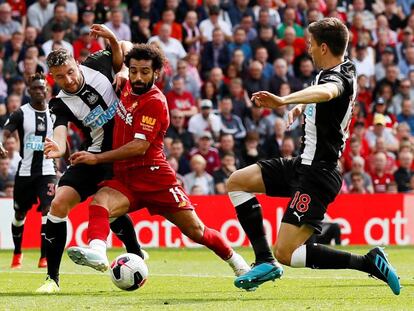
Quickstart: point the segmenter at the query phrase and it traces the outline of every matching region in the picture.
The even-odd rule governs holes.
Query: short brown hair
[[[319,46],[324,43],[328,46],[331,52],[335,56],[341,56],[344,54],[347,47],[349,37],[349,33],[347,28],[339,19],[330,17],[332,18],[325,18],[316,22],[311,23],[308,29]]]

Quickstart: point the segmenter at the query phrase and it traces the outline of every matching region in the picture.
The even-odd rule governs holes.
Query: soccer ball
[[[148,270],[147,266],[142,258],[135,254],[130,253],[126,253],[119,256],[111,263],[110,269],[110,273],[112,281],[117,287],[123,290],[130,291],[136,290],[144,285],[147,279],[148,275]]]

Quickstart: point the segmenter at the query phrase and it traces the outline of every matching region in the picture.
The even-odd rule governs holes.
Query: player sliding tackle
[[[337,250],[319,244],[304,244],[314,232],[320,232],[320,225],[328,206],[338,194],[342,184],[342,177],[337,166],[337,162],[343,150],[348,134],[348,128],[352,113],[353,104],[356,94],[356,76],[354,63],[344,58],[349,36],[347,28],[338,19],[328,18],[311,24],[309,28],[310,35],[309,52],[316,66],[321,70],[315,79],[312,86],[284,97],[279,97],[264,91],[253,94],[252,101],[259,106],[272,108],[295,103],[299,104],[289,112],[289,126],[299,115],[304,114],[304,132],[300,156],[292,159],[276,158],[262,161],[237,171],[231,175],[227,184],[230,198],[236,210],[238,218],[252,245],[256,258],[256,263],[249,272],[235,280],[235,286],[245,289],[252,289],[267,281],[276,279],[282,275],[283,271],[276,259],[281,263],[293,267],[305,267],[323,269],[353,269],[368,273],[386,282],[397,296],[400,292],[400,282],[395,270],[391,265],[382,249],[378,247],[373,249],[363,256]],[[260,205],[253,193],[265,193],[270,196],[291,197],[290,201],[283,217],[274,251],[275,259],[268,245],[263,227],[263,219]]]
[[[72,247],[68,249],[68,255],[75,263],[88,266],[100,271],[105,271],[108,267],[108,260],[106,254],[106,240],[109,233],[109,217],[120,216],[146,207],[151,214],[159,214],[173,223],[190,239],[211,249],[231,266],[238,277],[251,269],[239,254],[235,253],[218,232],[205,226],[195,213],[194,208],[187,195],[177,181],[175,173],[169,165],[163,152],[163,139],[169,124],[168,106],[164,95],[154,84],[162,69],[164,57],[161,51],[154,45],[141,44],[136,46],[125,56],[125,63],[129,68],[129,78],[122,92],[115,119],[113,142],[113,150],[97,154],[83,151],[75,153],[70,158],[73,165],[96,165],[114,162],[114,176],[112,180],[105,181],[89,206],[91,216],[87,233],[90,247]]]

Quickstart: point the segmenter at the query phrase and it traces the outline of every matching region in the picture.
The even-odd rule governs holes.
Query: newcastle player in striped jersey
[[[117,73],[121,69],[123,62],[123,50],[129,49],[132,44],[127,42],[118,42],[113,32],[103,25],[92,25],[90,35],[97,37],[101,36],[110,42],[110,50],[101,51],[88,57],[83,64],[79,66],[67,50],[59,50],[51,52],[46,59],[51,74],[61,91],[49,103],[54,123],[53,139],[47,139],[45,145],[45,155],[49,158],[59,158],[66,154],[66,140],[68,132],[68,123],[72,122],[81,130],[85,137],[85,149],[91,152],[98,153],[111,149],[112,145],[112,139],[113,119],[119,100],[112,86],[113,80],[113,72]],[[45,282],[36,292],[43,293],[54,293],[59,291],[59,268],[66,241],[66,222],[69,211],[77,204],[96,192],[98,188],[98,184],[112,175],[112,167],[108,165],[91,166],[87,165],[78,165],[69,167],[60,180],[48,217],[46,229],[46,246],[48,265],[48,275]],[[112,220],[111,229],[126,246],[127,251],[143,257],[143,253],[139,246],[133,226],[129,217],[123,216]],[[90,212],[90,218],[95,216]]]
[[[12,223],[12,235],[15,248],[11,268],[21,268],[23,256],[21,249],[22,239],[25,221],[27,212],[39,201],[38,211],[42,213],[41,240],[41,253],[38,268],[45,268],[47,264],[45,252],[45,238],[46,216],[49,210],[55,192],[56,180],[56,171],[53,159],[46,159],[43,152],[45,137],[52,137],[53,126],[48,107],[45,101],[47,92],[45,77],[38,73],[30,78],[29,87],[28,91],[31,97],[31,103],[24,105],[15,112],[10,115],[4,127],[3,135],[4,142],[12,135],[14,131],[17,131],[20,142],[20,154],[22,159],[19,163],[15,178],[14,193],[14,207],[15,213]],[[2,157],[7,157],[7,151],[1,148],[0,153]]]
[[[335,199],[342,185],[342,177],[337,166],[337,162],[344,148],[356,93],[356,76],[354,63],[344,57],[348,42],[349,34],[345,25],[336,18],[327,18],[310,24],[309,29],[310,35],[309,52],[316,66],[321,70],[310,87],[283,97],[276,96],[266,91],[254,93],[252,99],[259,106],[273,108],[290,104],[297,104],[289,114],[289,125],[298,115],[304,114],[304,132],[300,156],[292,159],[277,158],[261,161],[233,173],[228,181],[229,196],[236,210],[238,218],[252,245],[256,256],[255,265],[249,272],[235,279],[235,286],[252,291],[264,282],[278,278],[282,275],[283,269],[278,262],[293,267],[306,267],[316,269],[352,269],[365,272],[385,282],[397,296],[400,292],[400,282],[395,270],[391,265],[382,249],[377,246],[365,255],[358,255],[316,244],[304,244],[314,232],[320,232],[320,225],[329,204]],[[267,242],[263,228],[263,220],[260,205],[253,193],[265,193],[270,196],[291,197],[290,201],[283,217],[274,249],[274,258]]]

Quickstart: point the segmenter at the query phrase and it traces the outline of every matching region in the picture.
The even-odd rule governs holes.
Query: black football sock
[[[139,245],[132,221],[128,215],[123,215],[110,222],[110,228],[116,235],[124,244],[128,253],[133,253],[143,258],[144,256]]]
[[[343,251],[334,249],[320,244],[306,244],[306,267],[314,269],[352,269],[370,273],[369,272],[370,270],[368,262],[364,255],[358,255]]]
[[[41,246],[40,250],[41,252],[40,257],[42,258],[46,257],[46,242],[45,238],[46,232],[46,224],[42,224],[41,227]]]
[[[240,223],[252,245],[255,255],[256,259],[256,263],[271,262],[275,261],[266,238],[263,223],[263,218],[262,213],[261,206],[255,197],[235,207],[238,219]]]
[[[67,229],[67,225],[66,218],[64,219],[49,215],[46,225],[46,253],[48,274],[51,279],[55,280],[56,283],[59,284],[59,272],[61,260],[65,246],[66,242]]]
[[[14,254],[20,254],[21,252],[22,237],[23,237],[24,224],[19,225],[21,226],[17,226],[14,224],[13,223],[11,227],[14,246]]]

